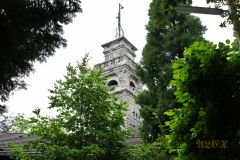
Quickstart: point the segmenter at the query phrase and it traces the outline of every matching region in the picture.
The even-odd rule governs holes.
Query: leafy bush
[[[220,43],[217,46],[209,42],[196,42],[189,48],[185,50],[184,57],[176,61],[173,65],[173,79],[170,84],[171,86],[176,88],[175,93],[177,99],[182,105],[165,113],[167,115],[172,119],[165,124],[170,127],[171,133],[166,136],[169,152],[177,155],[175,159],[180,160],[213,160],[217,159],[219,160],[240,159],[239,148],[240,150],[240,117],[239,119],[240,109],[240,52],[227,41],[225,42],[228,44]],[[227,146],[221,146],[220,142],[226,142]]]
[[[172,158],[167,154],[163,148],[163,142],[155,142],[153,143],[147,143],[135,145],[128,145],[127,149],[125,154],[127,155],[127,160],[169,160]]]

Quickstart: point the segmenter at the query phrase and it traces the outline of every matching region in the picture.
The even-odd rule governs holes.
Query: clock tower
[[[134,98],[142,89],[142,85],[139,80],[139,79],[136,75],[134,70],[136,65],[135,60],[135,56],[136,58],[135,52],[137,48],[123,36],[107,43],[102,45],[103,49],[104,49],[103,53],[105,58],[104,62],[96,65],[95,67],[99,67],[103,69],[102,75],[108,78],[108,82],[107,85],[112,87],[112,93],[118,96],[120,100],[126,101],[128,104],[128,109],[125,116],[125,128],[134,128],[138,129],[142,121],[139,110],[140,110],[140,106],[136,104]]]

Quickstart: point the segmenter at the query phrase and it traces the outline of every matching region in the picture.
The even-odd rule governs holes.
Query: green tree
[[[175,95],[181,107],[168,111],[166,114],[171,117],[171,120],[165,123],[171,128],[171,133],[166,136],[168,143],[170,152],[176,153],[176,160],[204,160],[209,159],[228,160],[239,159],[240,157],[239,151],[240,147],[239,143],[240,139],[240,121],[239,117],[240,111],[239,107],[240,105],[240,85],[239,81],[240,57],[240,52],[235,48],[231,46],[228,40],[226,45],[220,42],[218,46],[208,42],[196,42],[189,48],[185,50],[184,57],[176,61],[173,65],[174,70],[173,75],[173,79],[171,82],[172,87],[176,87]]]
[[[44,62],[48,57],[54,55],[55,49],[66,45],[66,40],[62,37],[63,33],[63,25],[69,24],[76,13],[81,11],[80,4],[80,0],[5,0],[0,1],[0,49],[2,53],[0,55],[0,100],[3,102],[7,100],[10,92],[17,88],[19,89],[26,88],[26,85],[22,79],[24,76],[28,76],[33,69],[33,64],[35,61]]]
[[[15,130],[22,131],[28,131],[30,135],[36,135],[40,140],[22,145],[13,146],[13,152],[16,157],[20,159],[27,157],[30,159],[39,159],[43,160],[58,159],[85,159],[83,160],[92,159],[106,159],[113,160],[121,158],[121,151],[124,147],[126,138],[126,131],[123,130],[124,121],[123,117],[126,110],[126,104],[120,101],[113,95],[109,93],[111,88],[106,85],[106,79],[101,76],[101,70],[93,70],[87,67],[87,59],[83,58],[83,63],[73,67],[71,65],[67,66],[67,74],[64,80],[58,80],[55,85],[54,89],[50,90],[51,94],[50,98],[50,108],[53,108],[57,110],[57,116],[54,118],[40,116],[40,110],[36,109],[34,112],[37,116],[27,119],[21,117],[16,121]],[[27,154],[28,149],[34,150],[35,154],[33,157]]]
[[[143,83],[147,86],[148,90],[146,90],[136,97],[137,102],[141,107],[141,113],[143,120],[142,134],[145,141],[152,142],[158,138],[158,135],[164,133],[164,125],[166,118],[163,113],[167,110],[177,105],[173,92],[174,88],[171,89],[167,87],[172,77],[172,70],[170,65],[173,61],[182,56],[184,48],[190,46],[194,41],[203,39],[202,35],[205,29],[201,24],[199,19],[188,14],[176,13],[174,10],[174,5],[167,0],[153,0],[150,5],[149,14],[149,21],[146,28],[148,32],[147,37],[147,43],[144,47],[140,64],[137,68],[137,73],[140,77]],[[170,1],[174,3],[178,1]]]
[[[161,142],[154,142],[152,143],[147,143],[132,145],[128,145],[127,152],[128,153],[124,153],[127,155],[127,160],[166,160],[164,159],[169,160],[167,159],[171,160],[171,157],[167,156],[169,155],[160,154],[163,153],[162,146]]]

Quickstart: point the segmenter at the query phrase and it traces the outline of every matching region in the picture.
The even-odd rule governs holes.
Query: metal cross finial
[[[118,20],[118,26],[116,36],[116,38],[119,38],[124,36],[124,34],[123,30],[121,26],[121,9],[123,9],[123,7],[119,2],[119,8],[118,17],[116,17]]]

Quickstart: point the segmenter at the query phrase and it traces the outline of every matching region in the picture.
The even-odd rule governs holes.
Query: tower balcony
[[[116,67],[122,65],[126,64],[127,65],[131,68],[134,69],[136,67],[136,63],[128,57],[126,56],[120,56],[109,60],[102,63],[100,63],[94,66],[96,68],[105,70]]]

